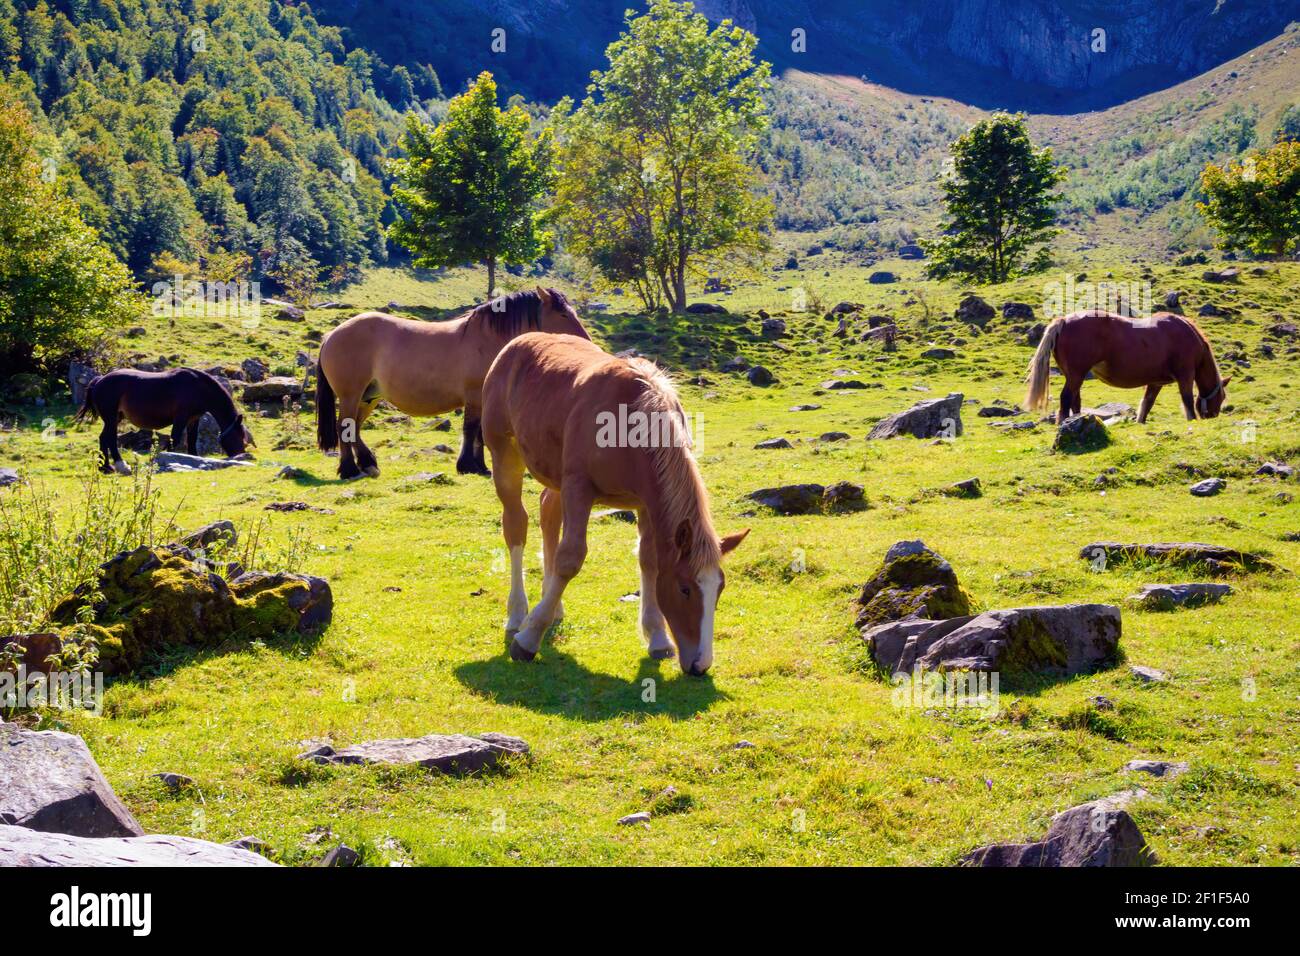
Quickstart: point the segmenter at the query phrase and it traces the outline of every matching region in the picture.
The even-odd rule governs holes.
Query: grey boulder
[[[94,838],[141,836],[143,830],[130,812],[115,795],[81,737],[58,731],[32,731],[6,724],[0,729],[0,824],[47,832]]]
[[[1110,801],[1100,800],[1074,807],[1057,814],[1053,819],[1047,833],[1041,841],[1022,844],[1000,844],[980,847],[961,859],[962,865],[988,867],[1139,867],[1152,865],[1158,861],[1137,825],[1127,811]]]
[[[300,759],[322,764],[351,765],[386,764],[391,765],[417,765],[433,770],[456,775],[470,774],[495,766],[503,754],[523,755],[529,752],[529,745],[520,739],[495,733],[488,733],[473,737],[461,734],[429,735],[424,737],[383,739],[357,744],[337,751],[327,743],[299,755]]]
[[[861,632],[875,661],[891,673],[910,672],[918,668],[927,671],[959,670],[1046,673],[1072,675],[1088,673],[1116,661],[1121,629],[1120,609],[1095,603],[996,610],[935,621],[910,618],[866,628]]]
[[[1138,592],[1129,596],[1128,601],[1133,604],[1149,610],[1166,611],[1181,607],[1196,607],[1218,602],[1234,592],[1230,585],[1213,583],[1187,583],[1185,584],[1151,584],[1143,586]]]
[[[868,440],[893,438],[908,435],[918,438],[955,437],[964,433],[961,418],[961,409],[964,398],[961,393],[953,393],[943,398],[924,400],[904,411],[888,416],[876,424],[867,436]]]
[[[224,867],[277,865],[254,852],[192,838],[168,835],[88,838],[59,833],[46,833],[0,824],[0,867],[104,867],[149,866],[156,867],[201,866]]]

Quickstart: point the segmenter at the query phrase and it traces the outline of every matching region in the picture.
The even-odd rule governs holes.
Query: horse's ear
[[[689,551],[692,538],[692,526],[689,519],[684,518],[679,524],[675,532],[674,543],[680,555],[684,560],[689,555]]]
[[[747,527],[745,530],[723,537],[720,542],[721,553],[724,557],[732,551],[746,538],[750,531]]]
[[[536,292],[542,305],[549,307],[552,303],[550,293],[544,288],[540,286],[536,286]]]

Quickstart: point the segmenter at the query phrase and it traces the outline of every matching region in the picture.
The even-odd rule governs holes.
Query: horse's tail
[[[74,417],[74,421],[79,422],[89,419],[93,421],[98,415],[93,402],[93,393],[96,386],[101,380],[102,376],[95,376],[85,387],[82,402]]]
[[[320,450],[328,452],[338,447],[337,415],[335,394],[327,378],[322,364],[318,355],[316,371],[317,384],[316,395],[316,403],[318,446]]]
[[[1050,376],[1052,355],[1058,337],[1064,323],[1063,319],[1059,318],[1050,323],[1045,331],[1029,366],[1026,382],[1028,388],[1024,401],[1026,409],[1031,410],[1040,409],[1046,406],[1048,401],[1048,385]]]

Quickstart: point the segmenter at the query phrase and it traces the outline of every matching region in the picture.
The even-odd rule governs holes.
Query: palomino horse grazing
[[[156,373],[130,369],[119,369],[93,379],[88,386],[75,420],[98,417],[104,421],[99,443],[102,456],[101,471],[129,474],[130,470],[121,457],[117,436],[118,422],[124,418],[140,428],[153,431],[171,427],[171,446],[178,449],[184,436],[189,454],[197,454],[198,424],[204,413],[212,413],[220,429],[219,441],[227,456],[241,454],[253,441],[231,396],[216,378],[205,372],[190,368],[180,368]]]
[[[560,291],[539,288],[535,291],[517,292],[485,303],[451,320],[435,323],[411,320],[376,312],[360,314],[340,324],[323,339],[319,354],[317,411],[319,447],[326,452],[342,445],[338,474],[347,480],[363,473],[377,477],[379,470],[374,455],[360,438],[360,427],[382,398],[409,415],[432,416],[464,406],[463,437],[457,468],[460,473],[488,474],[479,426],[482,382],[493,360],[508,340],[529,330],[589,337],[576,313]]]
[[[713,528],[706,491],[693,456],[684,412],[669,379],[649,361],[612,357],[590,341],[567,335],[525,334],[506,346],[493,364],[483,387],[483,438],[492,455],[495,486],[503,507],[503,530],[512,565],[507,630],[514,633],[510,651],[515,660],[532,660],[547,629],[562,613],[561,594],[585,561],[587,524],[594,502],[635,510],[638,515],[641,610],[640,625],[654,659],[671,657],[675,642],[682,671],[701,676],[713,662],[714,613],[724,584],[721,559],[741,542],[747,531],[720,539]],[[528,518],[521,499],[525,468],[543,485],[540,512],[543,546],[543,594],[530,614],[524,587],[523,558]]]
[[[1177,383],[1187,419],[1216,417],[1222,409],[1229,380],[1222,378],[1209,341],[1192,319],[1169,313],[1159,313],[1146,320],[1137,320],[1101,311],[1083,311],[1057,319],[1047,328],[1028,369],[1026,405],[1028,409],[1046,408],[1052,356],[1066,379],[1061,391],[1057,422],[1081,411],[1080,388],[1089,370],[1105,383],[1118,388],[1146,387],[1137,420],[1144,423],[1162,386]],[[1199,398],[1194,397],[1193,386],[1199,390]]]

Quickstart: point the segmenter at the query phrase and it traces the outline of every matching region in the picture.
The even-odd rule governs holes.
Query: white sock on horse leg
[[[506,626],[506,631],[518,631],[522,625],[529,612],[524,582],[523,548],[521,545],[510,548],[511,572],[511,584],[507,607],[508,615]]]

